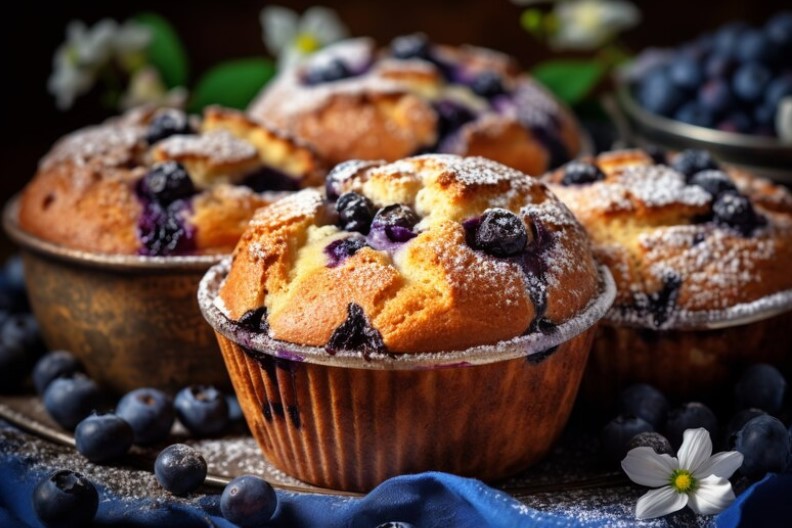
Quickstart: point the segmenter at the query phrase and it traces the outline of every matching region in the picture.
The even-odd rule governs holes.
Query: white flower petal
[[[348,30],[334,10],[320,6],[314,6],[305,11],[299,23],[298,33],[306,33],[314,36],[319,43],[323,46],[348,37]]]
[[[717,453],[702,464],[693,472],[694,477],[700,480],[712,475],[728,479],[743,464],[743,455],[736,451],[725,452]]]
[[[735,498],[730,482],[724,478],[718,477],[713,475],[704,479],[698,481],[698,486],[695,492],[691,493],[689,499],[689,506],[695,512],[702,515],[712,515],[720,512],[727,508]]]
[[[150,29],[131,20],[124,23],[119,29],[115,35],[113,41],[114,47],[116,52],[121,54],[138,52],[146,48],[150,42],[152,37]]]
[[[688,502],[688,497],[686,494],[678,493],[669,486],[649,491],[637,500],[635,514],[638,519],[649,519],[662,516],[679,510],[685,507]]]
[[[277,56],[289,45],[297,35],[299,15],[293,10],[280,6],[267,6],[260,11],[260,20],[262,27],[262,36],[265,44],[268,50],[273,56]]]
[[[281,52],[278,58],[278,70],[281,71],[291,68],[299,64],[307,56],[296,47],[288,47]]]
[[[712,453],[712,443],[708,431],[703,428],[697,428],[695,429],[688,429],[684,432],[682,444],[677,454],[679,460],[680,468],[690,470],[693,474],[704,463],[709,459]]]
[[[666,454],[658,455],[651,447],[639,447],[633,449],[628,452],[625,458],[621,463],[622,468],[630,479],[634,482],[641,485],[654,488],[666,485],[668,485],[672,472],[679,467],[677,460]]]
[[[781,140],[788,143],[792,143],[792,96],[787,96],[782,99],[778,106],[776,117],[776,127]]]

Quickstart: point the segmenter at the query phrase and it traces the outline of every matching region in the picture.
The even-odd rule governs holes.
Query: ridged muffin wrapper
[[[578,317],[561,324],[549,334],[534,333],[492,345],[442,353],[393,355],[371,354],[368,359],[358,352],[340,351],[333,356],[324,349],[276,341],[264,334],[247,331],[225,317],[215,305],[215,295],[230,265],[227,261],[211,268],[199,287],[199,305],[217,335],[223,355],[248,424],[265,457],[283,471],[303,481],[337,490],[365,492],[391,476],[430,470],[443,471],[493,481],[518,473],[545,456],[567,422],[585,366],[597,323],[614,300],[615,287],[608,269],[600,268],[601,292]]]
[[[675,310],[659,328],[634,312],[614,306],[602,321],[595,340],[582,388],[583,395],[607,407],[621,390],[634,383],[649,383],[673,399],[681,401],[702,400],[714,405],[731,401],[734,385],[746,368],[757,363],[774,364],[789,376],[792,371],[792,290],[786,290],[746,303],[741,303],[722,310],[698,311]]]

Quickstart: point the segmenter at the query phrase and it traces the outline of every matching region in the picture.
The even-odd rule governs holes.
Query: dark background
[[[99,2],[61,2],[46,4],[24,0],[16,4],[12,14],[6,14],[0,35],[6,67],[1,108],[2,132],[0,155],[4,168],[0,183],[0,199],[3,203],[33,175],[37,161],[57,138],[70,130],[99,121],[108,115],[94,94],[82,97],[66,112],[59,112],[46,88],[54,51],[65,38],[65,26],[69,20],[77,18],[91,25],[103,17],[112,17],[120,22],[141,11],[154,11],[166,17],[175,27],[186,47],[190,60],[191,81],[215,64],[226,59],[266,55],[258,13],[267,2],[255,1],[213,2],[202,0],[187,2],[162,2],[119,0]],[[438,43],[471,43],[502,50],[514,55],[525,67],[550,56],[549,51],[520,28],[518,21],[522,8],[506,0],[342,0],[322,3],[337,10],[353,36],[371,35],[384,44],[397,35],[422,30]],[[680,0],[637,1],[643,15],[643,24],[623,36],[624,42],[635,52],[649,46],[668,46],[676,44],[732,20],[744,20],[758,25],[774,13],[790,5],[788,0],[734,0],[712,1]],[[301,10],[321,2],[281,0],[275,3]],[[0,238],[0,250],[6,253],[10,244]]]

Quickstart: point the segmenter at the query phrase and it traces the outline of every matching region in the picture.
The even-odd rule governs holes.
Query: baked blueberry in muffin
[[[334,164],[357,159],[394,161],[415,154],[433,152],[485,156],[535,176],[577,156],[582,149],[579,128],[570,112],[524,73],[511,58],[495,51],[469,46],[452,47],[433,44],[423,34],[396,38],[389,47],[378,50],[370,39],[357,39],[342,42],[318,52],[301,65],[284,72],[260,94],[248,110],[251,116],[285,130],[307,141]]]
[[[27,185],[20,202],[19,223],[24,230],[42,239],[71,248],[100,253],[136,254],[156,256],[229,253],[256,209],[272,201],[280,191],[289,191],[320,183],[324,173],[322,162],[314,152],[302,143],[253,121],[239,112],[215,107],[207,109],[202,118],[188,116],[178,109],[137,109],[99,125],[77,131],[61,139],[40,163],[36,177]]]
[[[218,297],[225,313],[238,322],[255,314],[266,314],[268,333],[275,339],[326,348],[331,353],[341,349],[396,353],[454,350],[511,338],[538,328],[546,329],[569,319],[586,306],[598,288],[597,274],[583,231],[567,209],[542,184],[513,169],[482,158],[466,158],[450,155],[423,155],[388,164],[381,162],[341,164],[328,175],[328,196],[317,190],[304,190],[259,211],[235,251],[232,269]]]

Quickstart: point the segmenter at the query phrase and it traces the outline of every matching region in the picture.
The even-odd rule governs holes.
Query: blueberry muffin
[[[592,159],[573,162],[545,177],[552,190],[568,205],[589,232],[595,255],[610,267],[618,288],[616,301],[600,331],[591,360],[588,381],[605,392],[635,381],[651,382],[671,394],[686,397],[713,395],[716,388],[725,387],[745,365],[765,361],[787,366],[791,340],[779,333],[791,319],[792,278],[787,269],[792,259],[792,195],[784,188],[718,164],[704,151],[689,150],[673,155],[635,150],[606,153]]]
[[[303,64],[284,72],[260,94],[248,110],[251,116],[305,139],[334,164],[353,159],[394,161],[404,157],[425,152],[435,152],[488,157],[535,176],[578,155],[581,149],[581,138],[578,125],[570,112],[528,76],[523,74],[511,58],[495,51],[469,46],[452,47],[432,44],[420,34],[396,39],[388,48],[378,51],[369,38],[345,41],[320,51]]]
[[[203,280],[199,298],[204,314],[216,330],[227,366],[249,424],[265,455],[284,471],[306,481],[336,489],[363,491],[396,474],[437,469],[488,479],[505,478],[539,459],[550,447],[566,421],[583,371],[596,320],[610,307],[613,293],[592,257],[586,235],[567,208],[536,179],[485,158],[433,154],[393,162],[350,161],[335,167],[327,177],[326,192],[305,189],[258,211],[229,262],[213,269]]]
[[[36,176],[23,191],[19,208],[19,224],[23,230],[46,241],[75,249],[96,253],[161,256],[195,254],[220,254],[230,252],[256,209],[274,200],[273,191],[287,191],[320,183],[324,172],[318,156],[304,144],[252,121],[240,112],[218,108],[209,108],[201,119],[189,117],[177,110],[144,108],[132,111],[99,125],[77,131],[61,139],[41,161]]]

